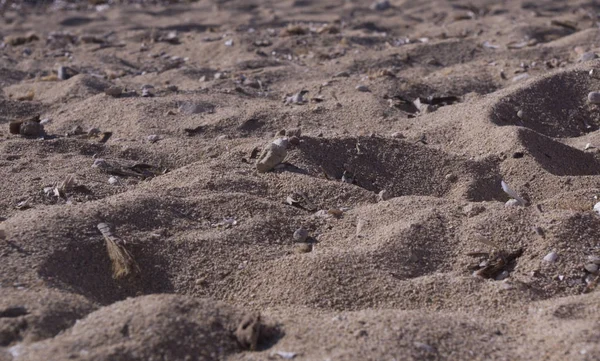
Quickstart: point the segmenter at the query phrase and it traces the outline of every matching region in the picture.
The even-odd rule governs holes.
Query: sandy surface
[[[321,0],[269,1],[199,1],[191,4],[58,6],[6,12],[0,30],[0,167],[0,360],[271,360],[598,360],[600,356],[600,294],[593,288],[599,253],[600,217],[592,211],[600,193],[600,106],[588,102],[588,92],[600,90],[598,6],[588,1],[390,1],[389,8],[374,9],[365,1]],[[255,164],[274,139],[288,137],[287,153],[274,170],[259,173]],[[112,245],[126,256],[123,276],[115,279],[106,241],[96,225],[106,222],[112,227]],[[500,185],[504,180],[524,202],[516,206]],[[106,94],[113,85],[123,89],[118,98]],[[306,240],[293,236],[300,227],[309,233]]]

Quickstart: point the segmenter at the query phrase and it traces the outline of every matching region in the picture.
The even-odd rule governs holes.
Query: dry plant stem
[[[106,223],[100,223],[97,227],[100,231],[105,239],[106,243],[107,251],[112,263],[113,279],[121,279],[136,274],[140,273],[139,267],[131,255],[122,244],[122,241],[115,236],[112,232],[109,225]]]

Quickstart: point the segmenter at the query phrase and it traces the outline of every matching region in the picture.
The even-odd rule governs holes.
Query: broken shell
[[[598,91],[593,91],[588,94],[588,102],[594,104],[600,104],[600,92]]]
[[[505,207],[516,207],[521,205],[521,204],[518,200],[514,199],[510,199],[505,203]]]
[[[303,228],[299,228],[294,232],[293,237],[294,241],[300,243],[305,242],[309,235],[308,231],[307,230]]]
[[[544,261],[549,262],[555,262],[557,260],[558,256],[559,255],[555,252],[549,252],[543,259]]]
[[[45,134],[44,130],[44,126],[39,123],[40,122],[31,121],[27,121],[23,122],[20,127],[19,132],[21,135],[28,136],[36,137],[41,136]]]
[[[256,168],[260,174],[272,170],[274,167],[283,162],[287,155],[287,139],[283,138],[280,138],[269,144],[263,151],[256,163]]]
[[[122,94],[123,90],[123,88],[118,86],[111,86],[105,90],[105,94],[114,97],[118,97]]]
[[[599,267],[597,264],[593,263],[589,263],[584,266],[584,269],[588,272],[592,274],[594,274],[598,273]]]
[[[600,214],[600,202],[599,202],[595,204],[593,208],[594,211],[598,214]]]

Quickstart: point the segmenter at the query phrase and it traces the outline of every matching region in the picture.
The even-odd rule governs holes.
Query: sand
[[[270,1],[203,1],[154,3],[57,2],[5,9],[0,28],[0,217],[0,360],[382,360],[596,360],[600,358],[600,293],[594,288],[594,257],[600,256],[600,217],[593,210],[600,194],[600,106],[588,102],[588,92],[600,90],[598,6],[589,1],[391,1],[376,8],[366,1],[320,0]],[[258,173],[255,162],[272,141],[287,137],[286,158],[270,171]],[[131,256],[130,267],[116,274],[98,223],[109,223],[115,245]],[[504,180],[525,203],[515,205],[500,185]],[[11,134],[9,122],[22,131],[26,123],[31,135]],[[302,227],[310,236],[300,244],[293,234]],[[120,97],[105,94],[113,86],[121,87]],[[34,134],[41,120],[45,134]]]

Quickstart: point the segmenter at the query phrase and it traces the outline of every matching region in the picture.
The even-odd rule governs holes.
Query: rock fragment
[[[308,231],[306,229],[302,228],[298,228],[294,233],[293,235],[293,239],[296,243],[297,242],[301,243],[306,241],[309,235]]]
[[[105,90],[105,94],[114,97],[118,97],[122,94],[123,90],[123,88],[119,86],[111,86]]]
[[[384,11],[390,8],[391,6],[389,0],[380,0],[376,1],[370,5],[370,9],[373,10],[380,11]]]
[[[598,56],[596,53],[592,52],[587,52],[585,53],[584,53],[579,57],[578,62],[585,62],[590,61],[594,59],[598,58]]]
[[[552,263],[556,261],[558,257],[558,254],[555,252],[553,251],[549,253],[543,258],[544,261]]]
[[[600,91],[593,91],[589,93],[587,98],[589,103],[594,104],[600,104]]]
[[[279,138],[269,144],[263,151],[257,160],[256,164],[256,168],[259,173],[264,173],[269,171],[279,164],[283,162],[287,155],[288,138]]]
[[[363,85],[359,85],[355,87],[355,89],[361,92],[369,92],[370,90],[367,86]]]

